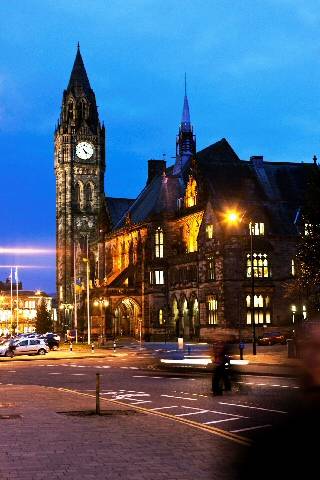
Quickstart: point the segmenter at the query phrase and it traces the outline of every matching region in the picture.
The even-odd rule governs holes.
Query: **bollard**
[[[70,344],[69,349],[71,353],[73,349],[73,347],[72,342],[70,342]]]
[[[99,415],[100,415],[100,373],[96,373],[96,414]]]
[[[91,346],[91,353],[94,354],[94,343],[92,343]]]
[[[113,351],[115,354],[116,350],[116,342],[114,339],[113,346]]]

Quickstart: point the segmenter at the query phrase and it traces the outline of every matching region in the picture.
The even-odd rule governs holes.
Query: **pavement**
[[[143,480],[186,480],[196,478],[201,480],[234,478],[237,456],[248,448],[205,430],[191,429],[188,425],[173,421],[163,415],[160,422],[157,415],[153,415],[127,405],[112,403],[106,399],[102,400],[102,415],[88,415],[83,412],[92,412],[95,407],[94,395],[86,395],[64,389],[31,385],[1,385],[0,419],[1,423],[0,436],[1,449],[0,476],[1,480],[66,480],[91,480],[118,479]]]

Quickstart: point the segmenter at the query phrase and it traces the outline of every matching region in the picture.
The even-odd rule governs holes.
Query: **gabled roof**
[[[107,197],[106,198],[106,205],[112,225],[113,226],[115,226],[128,210],[134,201],[134,199],[123,198]]]
[[[153,178],[153,180],[145,187],[126,213],[130,213],[130,219],[134,224],[142,222],[151,217],[149,216],[167,212],[174,212],[176,209],[177,199],[183,196],[183,189],[179,177],[175,176],[160,175]],[[115,229],[123,227],[125,224],[125,214],[115,227]]]

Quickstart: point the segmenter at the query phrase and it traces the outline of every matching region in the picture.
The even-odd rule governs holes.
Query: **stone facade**
[[[196,153],[196,140],[190,118],[188,99],[185,93],[182,117],[176,143],[176,163],[168,168],[163,160],[149,160],[149,170],[145,188],[136,199],[103,197],[104,155],[104,129],[96,122],[93,135],[85,126],[75,127],[65,119],[70,91],[65,93],[61,120],[56,132],[57,213],[57,234],[58,254],[57,284],[60,301],[73,302],[72,246],[79,243],[81,236],[88,235],[90,246],[90,309],[92,333],[110,336],[130,335],[147,339],[166,339],[182,336],[187,339],[209,340],[226,335],[252,339],[252,312],[255,318],[257,335],[269,328],[288,332],[292,330],[292,303],[297,300],[286,296],[287,285],[293,280],[295,251],[298,236],[305,232],[300,212],[311,169],[319,167],[315,164],[265,162],[262,156],[254,156],[247,160],[240,160],[225,138]],[[95,194],[90,213],[72,200],[76,183],[80,182],[93,184]],[[74,152],[76,143],[85,140],[91,142],[96,153],[93,162],[79,162]],[[79,218],[91,218],[92,227],[80,227]],[[76,256],[76,267],[85,288],[85,278]],[[59,160],[59,153],[64,145],[67,149],[66,161]],[[83,315],[86,298],[83,292],[79,313]],[[82,72],[79,84],[89,82]]]

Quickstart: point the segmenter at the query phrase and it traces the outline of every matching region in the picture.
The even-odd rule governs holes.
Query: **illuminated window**
[[[159,227],[158,227],[154,235],[155,249],[155,257],[158,258],[163,258],[164,254],[164,241],[163,230]]]
[[[255,324],[271,324],[271,317],[270,298],[269,296],[255,295],[254,298],[254,314]],[[251,324],[252,311],[251,310],[251,297],[249,294],[246,298],[247,314],[247,324]]]
[[[150,271],[150,284],[153,285],[153,284],[158,285],[163,285],[164,283],[164,272],[165,271],[161,270]]]
[[[207,297],[207,302],[208,320],[208,324],[210,325],[214,325],[218,324],[218,319],[217,312],[218,306],[217,301],[215,296],[211,295]]]
[[[291,275],[294,276],[295,276],[295,262],[293,258],[291,261]]]
[[[251,223],[250,221],[249,226],[249,234],[251,234],[255,236],[260,236],[264,235],[265,231],[264,223],[260,222]]]
[[[302,306],[302,311],[303,319],[305,320],[307,317],[307,310],[305,305]]]
[[[215,280],[215,266],[214,257],[211,256],[207,258],[207,278],[210,282],[211,281]]]
[[[159,325],[162,326],[164,322],[163,315],[163,309],[159,309],[158,317]]]
[[[197,185],[195,180],[191,175],[190,177],[186,188],[185,201],[185,205],[187,208],[195,206],[197,203]]]
[[[213,226],[212,224],[208,224],[207,226],[206,224],[206,235],[207,239],[212,239],[213,237]]]
[[[253,253],[253,267],[254,277],[259,278],[269,278],[271,275],[270,267],[266,253]],[[252,273],[251,262],[251,254],[247,254],[247,278],[251,278]]]
[[[305,223],[304,228],[304,234],[306,235],[310,235],[312,232],[312,224],[308,223]]]

